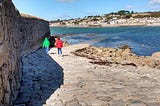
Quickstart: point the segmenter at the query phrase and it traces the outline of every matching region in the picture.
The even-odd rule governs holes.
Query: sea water
[[[61,38],[66,41],[70,44],[87,43],[88,41],[92,45],[100,47],[108,47],[117,48],[123,45],[127,45],[131,47],[133,52],[138,55],[140,56],[142,55],[146,56],[148,55],[152,55],[153,52],[157,52],[160,51],[160,26],[140,26],[136,27],[113,27],[95,28],[89,28],[71,27],[54,27],[50,28],[51,32],[51,34],[60,35],[68,35]]]

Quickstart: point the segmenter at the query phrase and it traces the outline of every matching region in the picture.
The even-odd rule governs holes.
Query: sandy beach
[[[136,67],[131,65],[125,65],[118,64],[104,65],[90,64],[91,59],[88,59],[84,57],[75,56],[70,52],[90,46],[87,44],[78,44],[76,45],[71,45],[63,48],[63,57],[59,57],[57,53],[57,48],[52,48],[49,52],[49,56],[60,65],[63,69],[64,76],[63,80],[63,84],[48,98],[43,106],[160,106],[160,70],[156,68],[152,68],[144,66],[140,66]]]

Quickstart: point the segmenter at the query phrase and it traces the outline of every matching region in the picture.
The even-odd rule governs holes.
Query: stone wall
[[[21,78],[20,63],[21,65],[20,59],[21,55],[22,55],[36,49],[40,47],[44,37],[50,34],[49,28],[49,24],[47,21],[33,17],[23,16],[21,16],[14,6],[11,0],[0,0],[0,106],[7,106],[12,105],[14,100],[16,97],[17,92],[20,85],[20,76]]]

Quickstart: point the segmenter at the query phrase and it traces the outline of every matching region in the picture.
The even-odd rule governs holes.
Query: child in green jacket
[[[44,42],[43,43],[42,48],[45,48],[46,53],[48,54],[50,43],[48,39],[49,38],[45,38]]]

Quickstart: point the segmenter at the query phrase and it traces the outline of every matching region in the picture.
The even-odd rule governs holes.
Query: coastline
[[[127,23],[121,24],[109,24],[103,23],[105,24],[100,24],[86,25],[60,25],[54,24],[56,25],[50,25],[50,27],[88,27],[86,28],[93,27],[99,27],[97,28],[102,27],[126,27],[139,26],[160,26],[160,23],[151,23],[153,24],[145,23],[135,23],[131,24]]]
[[[74,27],[63,27],[59,28],[55,27],[56,28],[51,28],[51,34],[52,32],[55,36],[56,34],[61,36],[63,40],[69,44],[88,43],[92,45],[98,46],[101,47],[110,47],[117,48],[123,45],[128,45],[133,48],[132,50],[138,55],[146,55],[144,56],[150,55],[154,52],[158,51],[160,50],[159,43],[159,26],[155,27],[144,26],[134,27],[136,26],[130,27],[118,26],[120,27],[107,27],[97,28],[91,27],[93,28],[81,27],[78,28]],[[148,41],[146,40],[147,38],[148,40]],[[135,32],[137,33],[134,33]],[[151,34],[153,35],[150,35]],[[144,35],[146,36],[143,36]]]

